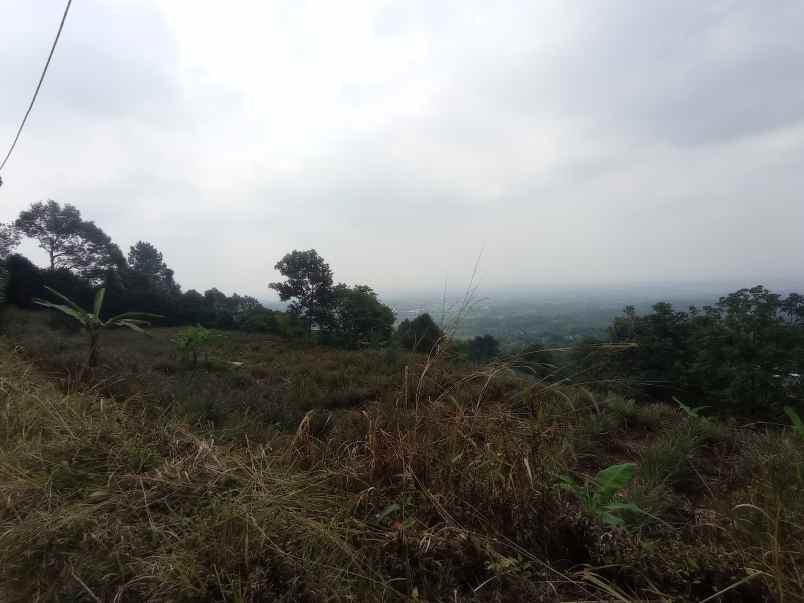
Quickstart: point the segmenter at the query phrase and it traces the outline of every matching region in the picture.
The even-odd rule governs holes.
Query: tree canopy
[[[0,259],[5,259],[20,242],[20,234],[14,226],[10,224],[5,224],[0,222]]]
[[[125,262],[121,251],[102,230],[91,221],[82,220],[80,212],[75,206],[68,204],[62,205],[50,199],[47,203],[39,202],[32,204],[30,208],[21,212],[15,223],[15,227],[23,234],[38,241],[40,247],[48,254],[50,271],[62,268],[75,271],[85,278],[96,281],[101,280],[106,270],[120,266]]]
[[[196,324],[216,328],[249,330],[295,336],[311,332],[313,325],[321,328],[320,340],[350,346],[389,340],[395,319],[392,310],[381,303],[372,289],[365,285],[333,287],[333,275],[329,266],[314,249],[287,253],[275,266],[287,280],[271,284],[283,301],[291,301],[287,313],[268,310],[255,297],[233,293],[229,295],[213,286],[202,294],[192,289],[183,293],[161,251],[151,242],[140,240],[129,248],[127,258],[95,222],[84,220],[76,206],[49,201],[33,204],[21,213],[13,226],[0,224],[0,256],[4,261],[7,300],[23,307],[32,307],[34,298],[45,296],[47,287],[60,291],[82,305],[91,305],[97,286],[106,288],[105,304],[114,314],[132,307],[164,316],[163,325]],[[19,241],[21,235],[33,238],[48,255],[48,267],[42,270],[22,256],[10,253]]]
[[[611,324],[610,335],[612,343],[635,343],[634,347],[610,356],[599,375],[611,378],[627,377],[632,386],[653,397],[669,399],[673,396],[685,397],[744,414],[764,415],[795,401],[804,402],[800,374],[804,368],[804,304],[800,295],[793,293],[786,298],[758,286],[750,289],[742,289],[722,298],[714,305],[701,308],[691,307],[688,312],[675,311],[669,303],[655,304],[652,313],[640,316],[630,307]]]
[[[393,310],[379,300],[377,294],[367,285],[357,285],[350,287],[342,283],[334,288],[335,302],[332,320],[332,329],[334,337],[340,342],[350,347],[377,342],[385,342],[392,336],[395,318]]]
[[[135,272],[154,278],[160,278],[163,274],[167,267],[163,259],[163,255],[153,244],[143,241],[138,241],[135,245],[131,246],[129,252],[127,261],[130,269]]]
[[[333,287],[333,276],[330,267],[314,249],[303,251],[294,250],[286,255],[274,266],[286,279],[285,281],[269,283],[269,287],[277,291],[282,301],[292,300],[288,307],[290,313],[303,319],[309,333],[314,325],[325,327],[330,323],[335,303],[335,293]]]
[[[407,319],[401,322],[397,330],[397,336],[402,347],[415,351],[429,353],[444,335],[441,329],[432,318],[429,313],[424,313],[411,320]]]

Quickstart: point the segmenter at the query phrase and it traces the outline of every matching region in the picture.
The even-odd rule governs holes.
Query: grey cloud
[[[622,10],[602,16],[605,26],[596,28],[581,46],[584,53],[571,58],[568,65],[557,62],[558,78],[562,78],[565,66],[572,82],[581,82],[579,94],[573,94],[571,84],[560,100],[570,102],[576,112],[596,112],[596,107],[601,107],[600,119],[610,119],[613,127],[631,128],[659,140],[682,145],[706,144],[741,138],[801,121],[804,117],[804,80],[794,75],[804,70],[804,56],[797,33],[804,22],[804,6],[797,2],[778,2],[774,6],[745,2],[734,2],[708,7],[697,2],[665,2],[638,5],[630,4]],[[584,90],[583,80],[592,81],[594,90]]]
[[[804,117],[804,80],[796,75],[804,71],[804,47],[799,34],[804,23],[804,4],[787,0],[769,5],[750,2],[699,3],[694,1],[676,2],[614,2],[587,4],[588,11],[581,17],[577,36],[568,46],[528,50],[493,68],[483,79],[472,73],[475,93],[492,96],[491,102],[522,114],[567,115],[581,122],[592,132],[600,128],[616,130],[642,138],[678,145],[710,144],[744,137],[803,121]]]
[[[804,258],[795,226],[804,218],[799,182],[804,160],[803,6],[796,2],[635,2],[573,3],[393,2],[373,12],[363,31],[376,45],[413,43],[419,54],[390,78],[346,68],[333,96],[303,100],[306,114],[273,115],[269,102],[315,74],[317,52],[325,60],[328,50],[306,35],[304,20],[287,19],[308,51],[301,76],[288,58],[286,83],[273,72],[253,72],[250,79],[235,82],[187,61],[192,51],[156,3],[103,2],[77,2],[43,94],[1,189],[0,222],[32,201],[49,197],[76,204],[125,248],[140,238],[155,242],[185,288],[217,287],[265,296],[275,261],[290,248],[316,247],[332,263],[338,280],[366,282],[386,291],[464,281],[483,246],[482,279],[486,285],[622,282],[657,279],[702,280],[718,274],[731,277],[796,274]],[[30,76],[40,68],[48,36],[37,32],[38,18],[28,17],[20,31],[0,25],[11,52],[0,53],[0,67],[14,92],[0,102],[0,132],[11,132],[28,95]],[[386,112],[411,88],[422,96],[421,107]],[[267,82],[266,109],[254,105],[249,86]],[[283,138],[281,126],[288,122],[300,129]],[[208,44],[226,44],[215,30]],[[52,10],[50,3],[37,0],[36,10]]]

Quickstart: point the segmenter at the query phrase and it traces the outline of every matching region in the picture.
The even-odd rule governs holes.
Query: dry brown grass
[[[217,352],[246,362],[247,384],[231,393],[243,371],[235,369],[166,372],[158,367],[173,360],[156,339],[150,352],[134,339],[109,340],[107,363],[97,374],[66,384],[70,345],[48,357],[35,338],[42,335],[0,341],[0,601],[324,601],[403,600],[454,601],[657,600],[800,601],[804,595],[804,476],[804,445],[784,432],[759,432],[690,419],[670,409],[597,396],[586,389],[539,384],[496,365],[480,371],[453,366],[439,354],[426,358],[379,352],[336,352],[241,335],[227,339]],[[636,462],[638,476],[621,495],[651,514],[633,518],[626,529],[606,527],[584,512],[573,495],[559,488],[561,475],[587,476],[613,462]],[[222,399],[225,419],[211,421],[190,398]],[[259,409],[284,397],[281,420]]]

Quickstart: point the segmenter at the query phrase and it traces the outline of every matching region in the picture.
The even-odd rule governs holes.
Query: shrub
[[[617,496],[634,478],[635,466],[632,462],[610,466],[600,471],[583,485],[578,485],[568,476],[562,477],[562,487],[574,493],[583,506],[587,513],[606,524],[614,526],[624,525],[625,521],[622,516],[625,513],[642,513],[641,509],[633,503],[618,500]]]
[[[262,308],[248,312],[238,324],[238,328],[242,331],[264,333],[279,334],[281,330],[279,321],[274,311]]]
[[[432,318],[427,312],[418,316],[411,321],[407,319],[401,322],[397,329],[397,337],[402,347],[411,350],[425,353],[429,353],[444,336],[443,332],[436,324]]]
[[[175,343],[177,351],[182,361],[189,364],[193,367],[197,366],[200,354],[204,352],[205,358],[208,362],[208,353],[207,346],[213,335],[208,329],[199,325],[194,327],[186,327],[180,330],[172,340]]]
[[[340,283],[334,288],[335,298],[335,305],[329,334],[337,344],[353,348],[384,343],[392,336],[395,317],[391,308],[379,301],[377,294],[370,287],[363,285],[357,285],[350,287]]]

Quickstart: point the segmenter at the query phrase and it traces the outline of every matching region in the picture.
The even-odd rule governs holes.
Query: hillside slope
[[[524,380],[500,365],[477,370],[387,351],[341,352],[245,335],[221,337],[204,367],[188,368],[171,356],[168,331],[149,341],[117,332],[105,342],[103,366],[91,376],[76,369],[81,340],[37,327],[13,330],[0,343],[0,599],[4,601],[61,600],[113,601],[414,600],[488,601],[509,600],[704,600],[720,592],[725,601],[802,600],[804,593],[804,441],[777,427],[730,425],[683,415],[678,410]],[[614,485],[609,497],[591,479],[601,468],[633,462],[634,477]]]

